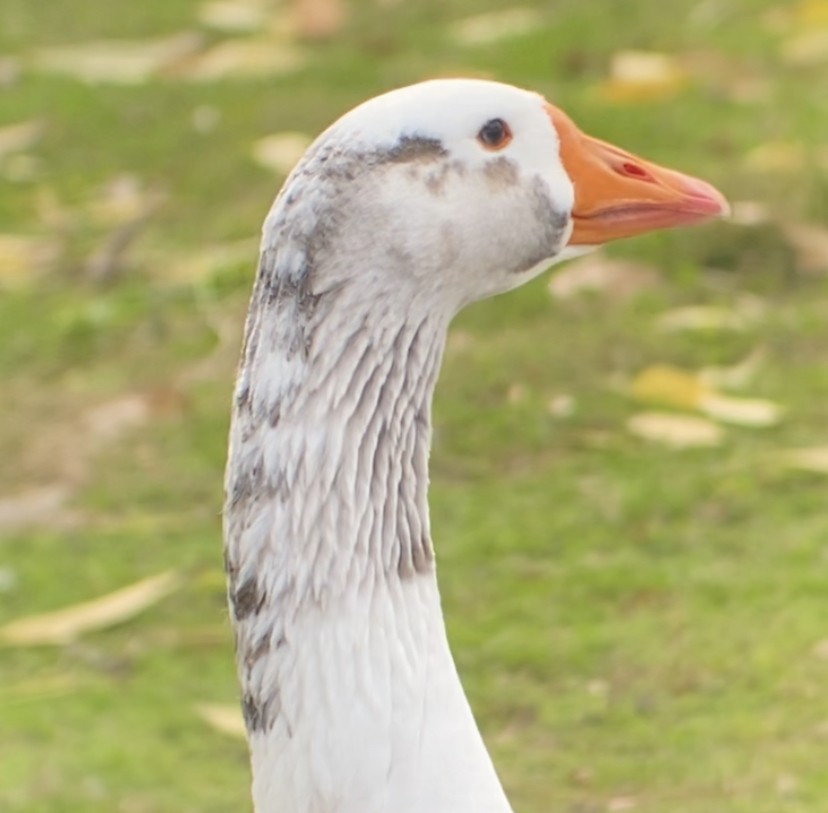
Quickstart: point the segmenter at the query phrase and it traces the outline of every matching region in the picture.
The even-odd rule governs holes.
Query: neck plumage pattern
[[[329,255],[330,219],[323,233],[289,210],[290,194],[279,199],[269,220],[250,311],[235,398],[226,488],[225,553],[245,717],[251,745],[256,813],[410,813],[475,810],[509,810],[461,689],[447,644],[436,581],[427,500],[431,402],[449,320],[414,297],[401,296],[393,281],[364,288],[331,263],[324,276],[317,271]],[[361,277],[382,280],[383,268]]]

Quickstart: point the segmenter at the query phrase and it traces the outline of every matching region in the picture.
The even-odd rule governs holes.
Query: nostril
[[[648,171],[639,165],[631,162],[623,162],[620,166],[621,175],[622,174],[645,181],[654,181],[654,179]]]

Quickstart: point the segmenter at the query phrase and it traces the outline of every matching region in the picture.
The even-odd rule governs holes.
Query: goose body
[[[427,501],[432,396],[450,320],[467,303],[520,285],[550,265],[607,240],[666,226],[700,221],[723,212],[724,199],[708,184],[656,166],[582,134],[566,116],[534,93],[491,82],[442,79],[391,92],[354,109],[319,137],[289,178],[267,216],[235,395],[226,483],[225,553],[243,705],[251,752],[256,813],[507,813],[511,810],[469,708],[449,648],[441,611]]]

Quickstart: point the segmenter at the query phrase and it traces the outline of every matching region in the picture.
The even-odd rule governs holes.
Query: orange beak
[[[575,200],[572,214],[574,226],[569,245],[597,245],[615,239],[633,236],[657,229],[695,224],[727,214],[730,209],[724,196],[708,183],[687,175],[650,163],[612,145],[585,135],[566,114],[552,105],[547,105],[547,111],[559,135],[561,161],[574,186]]]

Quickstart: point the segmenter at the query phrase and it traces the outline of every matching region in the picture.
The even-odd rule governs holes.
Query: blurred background
[[[262,219],[287,172],[314,135],[355,103],[392,87],[444,74],[491,77],[536,89],[569,112],[586,131],[714,182],[735,203],[732,222],[629,241],[545,275],[519,292],[471,307],[453,326],[437,397],[431,502],[445,610],[458,664],[490,749],[517,811],[577,813],[825,813],[828,795],[828,0],[623,0],[153,0],[115,4],[98,0],[3,0],[0,8],[0,781],[3,813],[201,813],[249,809],[249,782],[222,575],[220,507],[230,395]]]

